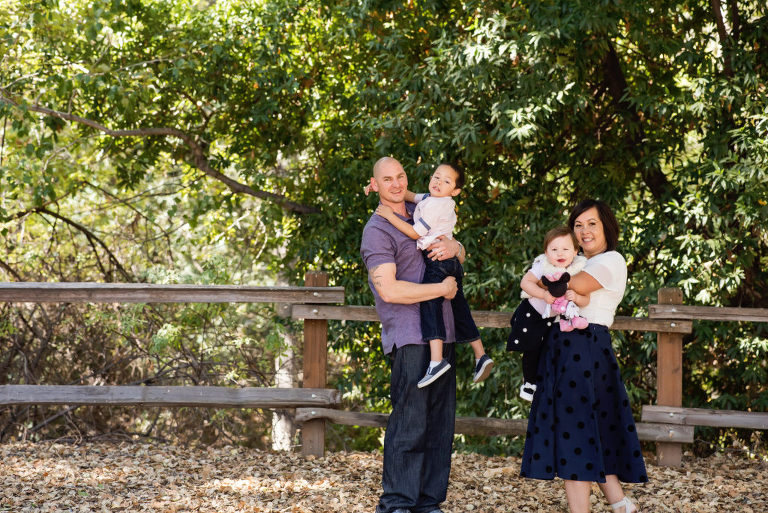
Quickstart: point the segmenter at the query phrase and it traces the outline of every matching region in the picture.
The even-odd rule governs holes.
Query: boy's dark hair
[[[562,225],[549,230],[545,235],[543,248],[545,254],[549,244],[555,239],[564,236],[570,236],[572,240],[574,245],[574,249],[578,249],[579,245],[578,241],[573,231],[567,226]]]
[[[464,186],[466,181],[466,177],[465,172],[462,166],[456,162],[443,162],[439,165],[447,166],[451,168],[456,172],[457,176],[455,182],[456,184],[456,188],[462,189]]]
[[[577,218],[586,211],[594,207],[597,211],[600,219],[603,225],[603,230],[607,246],[607,251],[612,251],[616,249],[620,232],[619,224],[614,214],[609,206],[604,202],[600,200],[590,199],[586,199],[577,204],[570,213],[568,225],[572,231]]]

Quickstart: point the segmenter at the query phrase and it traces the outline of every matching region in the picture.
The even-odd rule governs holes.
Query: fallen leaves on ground
[[[194,449],[165,444],[91,443],[77,446],[57,443],[8,443],[0,446],[0,511],[29,512],[265,512],[307,513],[338,512],[373,512],[380,492],[382,459],[379,453],[328,453],[325,457],[307,460],[296,454],[276,453],[232,447]],[[627,485],[624,490],[640,505],[643,512],[718,513],[725,512],[768,513],[768,463],[719,456],[706,459],[688,459],[681,468],[667,468],[648,465],[650,482],[642,485]],[[454,454],[447,500],[443,505],[446,513],[471,512],[540,512],[567,511],[562,481],[539,481],[519,478],[520,459],[511,457],[488,457],[476,454]],[[593,512],[611,511],[595,485],[592,496]]]

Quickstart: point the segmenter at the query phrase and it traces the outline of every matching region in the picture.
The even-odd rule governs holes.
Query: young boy
[[[512,320],[512,330],[508,342],[508,350],[524,351],[522,361],[524,382],[520,390],[520,397],[531,402],[536,389],[536,374],[543,340],[556,315],[560,315],[559,324],[561,332],[587,328],[588,322],[580,315],[579,306],[584,307],[589,304],[590,297],[577,294],[566,288],[571,275],[581,272],[586,263],[586,257],[577,254],[578,242],[572,231],[566,225],[548,230],[544,240],[544,253],[535,258],[530,269],[524,276],[521,283],[523,301],[514,314]],[[546,299],[548,293],[554,300],[550,305]],[[545,288],[539,284],[540,279]]]
[[[473,382],[481,382],[489,376],[494,363],[485,353],[476,325],[473,320],[462,288],[463,267],[456,257],[442,261],[429,259],[427,255],[429,245],[442,236],[451,238],[456,219],[454,197],[458,195],[465,182],[464,171],[456,165],[443,163],[436,168],[430,180],[429,193],[416,195],[408,190],[406,200],[417,204],[413,217],[413,225],[398,217],[388,206],[380,205],[375,212],[386,219],[401,232],[416,240],[417,247],[423,251],[426,267],[422,283],[438,283],[452,275],[457,281],[458,292],[451,302],[454,318],[457,343],[469,342],[474,352],[476,360]],[[443,359],[442,346],[446,337],[442,311],[443,298],[438,298],[420,303],[422,338],[430,344],[430,363],[424,376],[418,383],[419,388],[425,387],[439,378],[450,368],[450,364]]]

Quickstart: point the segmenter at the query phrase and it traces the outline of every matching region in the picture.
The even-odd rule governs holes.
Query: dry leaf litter
[[[275,453],[234,447],[194,449],[162,444],[94,443],[79,446],[54,443],[8,443],[0,446],[0,511],[27,512],[273,512],[307,513],[336,512],[373,512],[380,492],[382,457],[376,453],[328,453],[325,457],[307,460],[296,454]],[[706,459],[688,459],[680,469],[648,465],[650,482],[643,485],[626,485],[627,494],[638,502],[643,512],[719,513],[723,512],[768,513],[768,462],[718,456]],[[442,506],[447,513],[470,512],[540,512],[567,511],[563,483],[519,478],[520,459],[512,457],[488,457],[476,454],[454,454],[447,500]],[[611,511],[595,486],[592,495],[593,512]]]

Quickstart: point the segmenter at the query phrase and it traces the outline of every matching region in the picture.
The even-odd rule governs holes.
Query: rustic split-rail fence
[[[344,287],[327,287],[328,275],[322,272],[309,272],[305,278],[305,287],[274,287],[74,283],[0,283],[0,301],[9,302],[122,303],[213,303],[220,302],[287,303],[291,305],[291,317],[304,320],[303,384],[301,388],[186,386],[124,386],[0,385],[0,405],[61,405],[178,407],[183,406],[215,408],[296,409],[296,420],[301,424],[302,452],[305,456],[325,454],[325,422],[362,426],[385,426],[388,415],[383,413],[345,411],[340,409],[341,395],[339,391],[326,388],[327,346],[327,321],[332,320],[379,322],[374,307],[344,305]],[[694,426],[768,429],[768,413],[682,408],[683,335],[692,332],[692,321],[699,320],[768,322],[768,309],[733,308],[688,306],[682,304],[682,290],[674,288],[665,288],[658,291],[658,304],[649,306],[649,317],[616,317],[611,329],[651,332],[657,333],[657,405],[644,405],[637,431],[640,441],[656,442],[658,465],[674,466],[681,464],[683,444],[693,442]],[[481,417],[456,417],[456,433],[473,435],[525,435],[528,419],[505,419]],[[508,328],[512,312],[472,311],[478,327]]]

